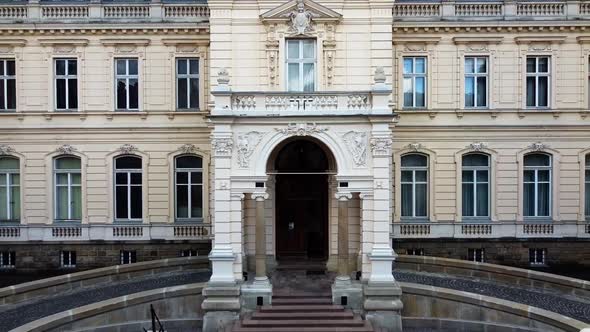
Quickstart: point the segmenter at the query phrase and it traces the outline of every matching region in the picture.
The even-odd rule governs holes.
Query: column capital
[[[240,201],[244,200],[245,196],[244,193],[240,193],[236,192],[237,193],[231,193],[230,197],[231,196],[233,198],[239,199]]]
[[[337,200],[342,201],[347,201],[351,199],[352,199],[352,193],[348,192],[336,192],[335,195],[334,195]]]
[[[257,201],[264,201],[268,199],[269,198],[269,194],[266,192],[255,192],[251,194],[252,199],[253,199]]]
[[[372,192],[362,192],[360,193],[359,194],[359,198],[363,200],[368,200],[373,198],[374,197],[374,193]]]

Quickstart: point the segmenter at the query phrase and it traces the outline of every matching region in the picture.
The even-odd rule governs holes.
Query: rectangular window
[[[424,249],[420,248],[414,248],[410,249],[407,249],[407,255],[424,256]]]
[[[19,159],[10,157],[0,158],[0,221],[10,221],[15,222],[20,220],[20,188]]]
[[[61,266],[64,268],[75,268],[76,266],[76,252],[74,251],[62,251],[61,254]]]
[[[486,108],[488,105],[488,57],[465,57],[465,108]]]
[[[122,250],[120,252],[120,262],[122,265],[136,263],[137,261],[136,251]]]
[[[143,197],[142,160],[139,158],[131,156],[124,156],[116,159],[115,164],[115,219],[118,221],[141,221],[143,213]]]
[[[138,61],[137,59],[116,59],[115,64],[116,99],[116,110],[121,111],[135,111],[139,110],[139,84]]]
[[[79,158],[69,157],[61,157],[54,160],[54,164],[55,180],[54,178],[55,188],[55,220],[64,221],[80,221],[82,218],[82,187],[81,162]]]
[[[408,108],[426,108],[426,83],[427,61],[426,57],[403,57],[403,90],[404,98],[403,107]]]
[[[16,83],[15,60],[0,60],[0,111],[12,111],[16,110]]]
[[[526,60],[526,106],[532,108],[544,108],[549,107],[550,75],[550,58],[546,56],[529,56]]]
[[[180,58],[176,60],[177,89],[177,110],[199,110],[199,60],[196,58]]]
[[[77,59],[55,59],[55,70],[54,74],[55,84],[55,104],[56,110],[78,110],[78,94],[77,63]]]
[[[585,215],[587,219],[590,219],[590,154],[587,154],[585,158]]]
[[[197,254],[199,253],[195,250],[191,249],[186,249],[188,250],[181,250],[180,253],[180,257],[191,257],[199,255]]]
[[[10,268],[15,268],[15,265],[16,255],[14,251],[4,251],[0,252],[0,268],[5,268],[3,269]]]
[[[541,249],[536,248],[532,249],[529,249],[529,261],[530,265],[545,265],[546,263],[546,249]]]
[[[485,251],[483,248],[473,249],[469,248],[471,249],[468,249],[468,259],[469,261],[478,262],[484,262],[485,260]]]
[[[523,200],[524,217],[541,217],[546,218],[551,216],[552,173],[552,160],[549,155],[538,153],[524,155],[524,163],[523,186],[524,191]]]
[[[288,91],[301,92],[313,92],[316,88],[315,80],[316,72],[316,44],[315,40],[309,39],[292,39],[287,41],[287,56],[286,60],[287,74],[287,85]]]

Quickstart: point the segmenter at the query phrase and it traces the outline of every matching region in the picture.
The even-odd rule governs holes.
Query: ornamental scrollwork
[[[7,145],[0,145],[0,155],[9,155],[15,152],[15,150],[11,147]]]
[[[528,148],[533,151],[540,152],[538,151],[543,151],[549,147],[549,146],[545,144],[540,142],[535,142],[537,143],[532,143]]]
[[[385,137],[377,137],[371,139],[371,148],[373,152],[374,155],[389,155],[391,154],[392,140],[391,138]]]
[[[230,138],[216,138],[212,140],[212,147],[214,151],[216,156],[230,156],[233,148],[233,140]]]
[[[368,138],[367,133],[362,132],[350,131],[343,135],[343,139],[346,144],[348,149],[352,153],[353,160],[356,166],[366,166],[367,148],[368,142]]]
[[[472,143],[466,148],[468,148],[472,151],[478,152],[482,151],[482,150],[487,148],[487,144],[483,142],[478,142],[476,143]]]
[[[182,153],[187,154],[195,154],[200,151],[199,150],[194,144],[183,144],[179,149]]]
[[[131,144],[123,144],[119,149],[119,151],[123,154],[133,154],[138,150],[137,147]]]
[[[314,134],[318,134],[324,132],[329,129],[324,127],[319,126],[315,123],[298,124],[292,123],[288,124],[286,128],[275,128],[276,131],[282,134],[289,136],[310,136]]]
[[[290,20],[289,25],[290,32],[296,35],[304,35],[314,31],[312,24],[313,15],[310,11],[305,8],[304,0],[297,0],[297,9],[293,11],[288,15]]]
[[[416,152],[423,148],[423,147],[421,143],[411,143],[407,145],[406,148],[412,151]]]
[[[246,133],[238,134],[236,141],[237,145],[238,161],[239,166],[246,169],[249,165],[250,158],[256,147],[262,138],[262,134],[259,132],[254,131]]]
[[[78,150],[74,147],[68,144],[64,144],[56,149],[56,152],[59,154],[72,154]]]

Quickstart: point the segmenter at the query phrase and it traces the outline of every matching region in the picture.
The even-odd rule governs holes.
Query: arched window
[[[408,154],[401,157],[401,216],[409,218],[426,218],[428,213],[427,209],[428,203],[428,160],[427,156],[420,154]]]
[[[175,200],[176,220],[183,221],[202,220],[203,214],[203,180],[202,159],[195,156],[180,156],[175,158]]]
[[[56,221],[80,221],[82,217],[81,172],[81,161],[78,157],[65,156],[54,159],[54,178],[55,190],[54,195],[55,199],[54,208],[54,216]]]
[[[532,153],[524,156],[524,163],[523,186],[524,193],[523,197],[524,201],[524,217],[549,217],[551,214],[551,190],[552,176],[551,178],[552,163],[551,156],[543,153]]]
[[[590,217],[590,154],[585,155],[585,215],[588,220]]]
[[[133,156],[123,156],[115,159],[115,220],[122,221],[140,221],[142,218],[143,195],[142,190],[142,158]]]
[[[19,159],[11,157],[2,157],[0,160],[0,221],[20,221],[20,188]]]
[[[465,217],[489,217],[490,193],[490,167],[489,156],[485,154],[474,153],[462,156],[462,215]]]

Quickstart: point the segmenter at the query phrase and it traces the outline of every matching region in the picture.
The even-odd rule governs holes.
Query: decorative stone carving
[[[9,155],[11,154],[16,151],[11,147],[6,145],[0,145],[0,155]]]
[[[55,53],[62,54],[67,54],[72,53],[75,51],[76,47],[73,45],[55,45],[53,49],[54,54]]]
[[[119,149],[120,152],[124,154],[133,154],[138,150],[136,146],[129,144],[123,144]]]
[[[350,131],[343,135],[343,139],[346,144],[348,149],[351,153],[353,157],[353,160],[356,166],[366,166],[366,161],[368,140],[367,133],[362,132]]]
[[[386,75],[383,67],[377,67],[375,70],[374,76],[374,80],[375,84],[384,84],[386,81]]]
[[[335,26],[331,25],[326,25],[326,38],[323,42],[324,62],[325,69],[324,72],[327,85],[332,85],[336,50],[335,31]]]
[[[262,138],[262,134],[259,132],[254,131],[246,133],[238,134],[236,140],[237,145],[238,161],[239,166],[243,168],[248,168],[249,164],[250,157],[258,144]]]
[[[176,47],[176,51],[180,53],[195,53],[199,50],[197,45],[179,45],[177,46]]]
[[[407,145],[406,148],[415,152],[419,151],[423,147],[421,143],[411,143]]]
[[[13,53],[14,49],[14,47],[13,46],[5,45],[1,45],[0,48],[0,53],[4,54],[9,53]]]
[[[268,69],[269,81],[270,85],[277,85],[278,81],[279,74],[279,70],[278,66],[279,62],[278,58],[279,56],[279,42],[276,38],[276,26],[272,25],[273,26],[267,26],[267,37],[266,48],[268,64]]]
[[[64,144],[56,149],[56,152],[60,154],[73,154],[73,153],[78,150],[74,147],[68,144]]]
[[[483,150],[483,149],[487,148],[487,144],[483,142],[479,142],[477,143],[471,143],[467,148],[471,149],[470,150],[478,152]]]
[[[216,138],[212,140],[212,147],[214,151],[216,156],[227,156],[231,155],[232,150],[233,146],[233,140],[230,138]]]
[[[415,52],[426,51],[426,44],[408,44],[404,46],[404,51],[409,52]]]
[[[324,127],[319,126],[315,123],[298,124],[292,123],[288,124],[286,128],[274,128],[278,132],[288,136],[309,136],[314,134],[318,134],[324,132],[329,129]]]
[[[545,144],[540,142],[535,142],[537,143],[533,143],[529,146],[529,150],[530,149],[534,151],[543,151],[549,147],[549,146]]]
[[[117,45],[115,49],[115,52],[120,53],[131,53],[135,51],[136,49],[136,45],[128,44],[120,44],[122,45]]]
[[[198,152],[200,150],[193,144],[183,144],[179,149],[182,153],[187,154],[194,154]]]
[[[297,0],[297,9],[289,14],[290,22],[289,24],[290,32],[296,35],[303,35],[309,33],[313,31],[312,23],[312,19],[313,15],[310,11],[305,8],[304,0]]]
[[[483,44],[479,45],[478,44],[474,44],[472,45],[467,45],[466,49],[469,51],[473,52],[477,52],[488,51],[488,45]]]
[[[376,137],[371,139],[371,148],[374,156],[375,155],[380,155],[382,156],[391,154],[392,139],[388,137]]]
[[[531,51],[549,51],[552,49],[550,44],[542,43],[531,43],[533,44],[529,44],[528,50]]]
[[[217,81],[219,85],[228,85],[230,80],[228,70],[224,67],[219,70],[218,75]]]

